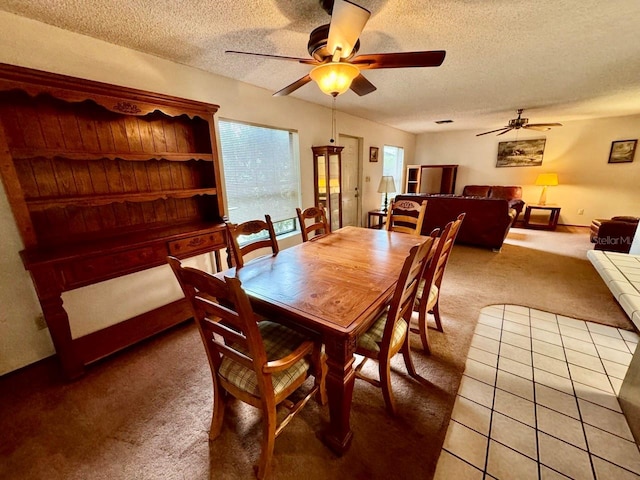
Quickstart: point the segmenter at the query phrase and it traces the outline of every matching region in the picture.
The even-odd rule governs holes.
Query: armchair
[[[592,243],[595,243],[594,249],[625,253],[629,252],[640,218],[631,216],[616,216],[609,219],[593,219],[591,226],[590,238]]]

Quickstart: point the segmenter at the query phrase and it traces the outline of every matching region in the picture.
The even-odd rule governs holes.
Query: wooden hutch
[[[406,175],[404,193],[428,193],[451,194],[455,193],[455,188],[458,165],[408,165],[406,168]],[[438,172],[440,175],[439,191],[429,192],[422,192],[421,187],[425,175],[429,172]]]
[[[189,318],[191,314],[185,300],[180,300],[79,338],[72,338],[68,317],[61,298],[63,292],[164,264],[168,255],[186,257],[226,248],[226,238],[223,221],[224,207],[218,188],[220,174],[213,118],[218,106],[164,95],[0,64],[0,167],[6,192],[25,247],[21,254],[25,268],[29,270],[57,353],[67,378],[74,378],[82,375],[85,365]]]

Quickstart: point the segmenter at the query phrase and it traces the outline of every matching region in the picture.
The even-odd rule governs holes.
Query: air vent
[[[447,119],[445,120],[440,120],[434,122],[437,124],[442,124],[453,123],[453,120]]]

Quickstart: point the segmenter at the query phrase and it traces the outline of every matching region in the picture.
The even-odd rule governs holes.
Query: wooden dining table
[[[340,456],[349,449],[353,435],[350,425],[350,413],[355,377],[353,362],[358,336],[368,329],[390,300],[405,259],[412,247],[425,241],[426,237],[348,226],[311,241],[305,242],[271,255],[254,259],[238,269],[234,268],[215,274],[219,276],[238,276],[255,310],[273,320],[320,335],[325,345],[328,369],[326,384],[329,400],[330,424],[322,436],[325,443]]]

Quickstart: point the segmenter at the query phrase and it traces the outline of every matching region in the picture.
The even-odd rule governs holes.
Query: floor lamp
[[[388,193],[395,193],[395,184],[393,176],[382,176],[378,188],[378,193],[385,193],[384,201],[384,205],[383,212],[386,214],[388,210]]]

